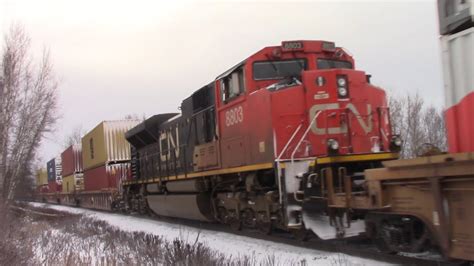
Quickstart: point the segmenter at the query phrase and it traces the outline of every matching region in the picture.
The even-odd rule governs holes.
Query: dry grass
[[[0,227],[4,236],[0,238],[0,265],[176,265],[180,266],[197,265],[218,265],[239,266],[262,265],[299,265],[318,264],[318,260],[325,261],[329,258],[325,255],[321,257],[316,256],[313,261],[281,261],[273,255],[269,256],[263,261],[252,256],[230,257],[211,249],[199,242],[199,236],[189,241],[182,239],[183,237],[168,241],[159,236],[140,232],[126,232],[103,221],[93,219],[87,216],[66,213],[50,209],[40,209],[36,212],[25,212],[18,209],[8,210],[0,208]],[[353,265],[344,254],[339,254],[329,260],[329,265]],[[44,213],[49,215],[40,215]]]
[[[232,266],[265,265],[279,265],[274,256],[270,256],[263,262],[257,262],[255,258],[250,256],[236,257],[228,257],[221,253],[210,249],[198,241],[199,236],[190,242],[178,238],[170,243],[159,236],[138,232],[125,232],[109,225],[105,222],[96,220],[80,215],[65,214],[52,210],[45,210],[51,214],[58,214],[58,216],[43,216],[33,213],[15,212],[10,220],[4,220],[9,226],[9,234],[5,241],[0,241],[0,265],[29,265],[33,264],[52,265],[181,265],[228,265]],[[303,261],[298,263],[284,263],[286,264],[303,265],[307,264]]]
[[[28,259],[33,254],[28,250],[20,250],[16,247],[28,239],[28,234],[21,230],[22,226],[21,224],[17,223],[18,217],[16,213],[12,212],[2,204],[0,204],[0,265],[24,265],[28,263]]]

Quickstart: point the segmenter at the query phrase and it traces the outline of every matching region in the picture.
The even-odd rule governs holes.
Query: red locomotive
[[[320,236],[329,238],[349,234],[342,226],[337,226],[327,235],[312,217],[324,217],[327,228],[330,219],[340,222],[344,218],[356,221],[363,214],[341,212],[337,209],[332,210],[326,194],[359,189],[364,169],[380,166],[380,161],[396,158],[402,141],[396,136],[392,136],[385,91],[370,84],[370,77],[362,71],[355,70],[353,58],[343,49],[325,41],[287,41],[278,46],[266,47],[227,71],[183,101],[181,108],[183,114],[163,114],[152,117],[128,132],[126,137],[133,147],[132,166],[136,180],[125,183],[127,207],[146,204],[156,213],[160,215],[227,223],[236,228],[243,226],[256,227],[266,230],[276,227],[298,231],[309,227]],[[329,184],[325,179],[334,175]]]

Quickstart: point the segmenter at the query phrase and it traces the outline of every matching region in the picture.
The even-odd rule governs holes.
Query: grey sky
[[[77,125],[89,130],[101,120],[119,119],[130,113],[151,115],[162,112],[175,112],[183,99],[227,69],[265,46],[280,44],[281,40],[304,39],[316,39],[331,40],[349,50],[355,57],[356,67],[373,75],[373,83],[393,92],[401,94],[418,90],[428,102],[442,107],[443,99],[436,2],[432,0],[418,1],[376,1],[250,2],[223,1],[215,2],[175,1],[120,1],[0,0],[0,30],[5,33],[11,22],[22,22],[32,39],[35,53],[39,53],[44,45],[50,48],[56,72],[60,80],[60,112],[63,118],[59,121],[57,132],[43,144],[41,154],[44,161],[61,152],[64,137]]]

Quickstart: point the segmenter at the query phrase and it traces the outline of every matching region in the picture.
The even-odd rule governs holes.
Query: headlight
[[[398,152],[400,151],[403,144],[403,142],[402,138],[398,135],[393,135],[391,139],[390,146],[390,150],[393,151]]]
[[[337,79],[338,86],[341,87],[345,87],[347,83],[346,84],[346,79],[342,77],[341,77]]]
[[[328,144],[328,148],[330,148],[332,150],[338,150],[339,146],[339,144],[337,140],[333,139],[329,139],[327,143]]]
[[[347,96],[347,89],[344,87],[339,87],[338,90],[338,94],[343,97]]]
[[[400,136],[393,136],[392,139],[392,143],[395,145],[400,147],[401,146],[403,142]]]
[[[348,88],[348,83],[347,76],[345,75],[339,75],[337,76],[336,77],[337,89],[338,97],[341,98],[347,98],[349,93]]]

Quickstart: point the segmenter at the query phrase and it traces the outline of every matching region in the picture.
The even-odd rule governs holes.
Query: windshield
[[[343,61],[328,59],[317,59],[317,68],[320,69],[335,69],[339,68],[346,69],[351,69],[353,68],[352,63],[347,61]]]
[[[306,59],[297,59],[295,60],[270,61],[255,62],[253,65],[253,77],[255,80],[259,80],[282,79],[288,77],[301,76],[301,71],[306,70]]]

